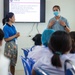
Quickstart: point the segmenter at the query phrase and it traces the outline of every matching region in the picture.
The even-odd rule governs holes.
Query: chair
[[[27,58],[29,61],[31,68],[32,70],[32,68],[35,63],[35,61],[31,58]]]
[[[71,61],[70,60],[66,60],[64,66],[65,71],[65,75],[75,75],[75,67]],[[72,67],[73,68],[67,69],[67,63],[69,63]]]
[[[29,52],[33,50],[32,49],[36,46],[33,46],[29,49],[20,48],[23,50],[25,57],[27,57]]]
[[[36,75],[48,75],[44,70],[40,68],[36,68],[35,72],[36,70]]]
[[[32,46],[29,51],[33,51],[31,50],[36,46]]]
[[[28,55],[29,50],[27,49],[21,48],[23,51],[25,57],[29,56]]]
[[[31,75],[31,67],[29,61],[29,59],[25,58],[22,56],[21,55],[21,59],[23,64],[25,75]]]

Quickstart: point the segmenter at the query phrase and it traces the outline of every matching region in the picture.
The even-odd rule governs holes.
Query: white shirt
[[[46,71],[49,75],[65,75],[64,72],[64,61],[67,59],[71,60],[74,64],[75,66],[75,54],[65,54],[60,56],[61,64],[62,64],[62,68],[58,68],[54,67],[51,63],[51,59],[53,55],[54,54],[49,53],[51,54],[44,56],[35,63],[33,67],[34,71],[37,67],[40,67]],[[68,68],[71,68],[71,66],[72,65],[68,64]]]
[[[9,61],[10,63],[9,59],[7,59],[4,55],[0,54],[0,75],[8,75],[8,71]]]
[[[39,60],[37,59],[40,59],[43,55],[47,55],[49,52],[49,48],[42,45],[43,46],[35,46],[32,50],[32,51],[28,53],[28,58],[32,58],[35,62]]]

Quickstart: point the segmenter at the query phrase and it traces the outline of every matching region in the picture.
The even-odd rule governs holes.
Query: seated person
[[[32,39],[34,42],[34,47],[33,45],[30,49],[31,51],[36,49],[33,48],[38,47],[42,45],[41,38],[41,34],[36,34]]]
[[[75,31],[73,31],[69,33],[71,37],[72,41],[72,48],[70,52],[73,53],[75,53]]]
[[[0,51],[0,75],[8,75],[8,69],[9,63],[9,59],[7,59],[2,53],[0,48]],[[0,47],[2,46],[3,39],[4,35],[3,31],[0,29]]]
[[[29,49],[26,49],[22,48],[22,49],[24,52],[25,57],[30,56],[28,57],[32,56],[33,52],[34,49],[35,51],[35,48],[40,47],[42,45],[41,40],[41,34],[37,34],[31,39],[34,41],[34,45]]]
[[[54,34],[54,30],[52,29],[48,29],[44,30],[44,32],[42,33],[42,37],[39,38],[41,39],[37,41],[42,41],[42,45],[39,45],[38,47],[38,45],[33,48],[34,50],[33,49],[30,53],[29,51],[28,58],[32,58],[36,63],[37,61],[37,60],[41,58],[43,55],[44,54],[48,55],[47,54],[49,53],[48,44],[49,41],[52,34],[53,32]],[[38,38],[37,37],[37,39],[38,39]]]
[[[52,50],[53,54],[51,54],[45,55],[36,62],[33,67],[32,74],[32,75],[36,75],[36,70],[35,72],[36,68],[43,68],[41,69],[45,70],[46,73],[48,73],[48,75],[64,75],[65,71],[64,73],[64,63],[66,59],[67,59],[71,60],[75,65],[75,54],[71,54],[69,53],[71,49],[72,45],[72,43],[71,38],[69,34],[63,31],[57,31],[53,33],[51,38],[49,42],[49,48],[52,47]],[[68,64],[68,68],[71,68],[70,64],[69,66]]]

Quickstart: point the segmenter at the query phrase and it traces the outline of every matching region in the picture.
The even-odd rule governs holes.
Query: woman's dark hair
[[[60,12],[60,6],[56,5],[52,7],[54,8],[53,9],[56,7],[59,9]]]
[[[49,48],[52,48],[52,51],[54,55],[53,56],[51,60],[52,65],[56,67],[62,67],[61,63],[60,58],[59,56],[66,53],[67,52],[71,50],[72,43],[70,35],[66,32],[64,31],[57,31],[53,33],[51,38],[49,42]]]
[[[73,31],[69,33],[71,37],[72,43],[72,48],[70,52],[71,53],[75,53],[75,31]]]
[[[0,41],[2,41],[4,36],[4,31],[3,33],[2,29],[0,29]]]
[[[15,15],[13,14],[15,13],[9,12],[3,19],[2,21],[3,25],[7,22],[9,22],[9,18],[11,18]]]
[[[32,39],[35,43],[35,45],[41,45],[42,44],[41,41],[41,34],[36,34]]]

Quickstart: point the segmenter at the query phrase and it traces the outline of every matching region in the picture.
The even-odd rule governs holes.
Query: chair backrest
[[[31,75],[31,67],[29,61],[29,59],[27,59],[22,56],[21,57],[21,58],[23,65],[25,73],[25,75]]]
[[[31,52],[32,50],[35,46],[32,46],[30,49]]]
[[[36,46],[33,46],[29,49],[20,48],[24,51],[23,52],[25,57],[27,57],[29,52],[33,50],[32,49]]]
[[[23,52],[25,57],[29,56],[28,55],[29,50],[27,49],[20,48],[24,51]]]
[[[31,68],[32,70],[32,68],[35,63],[35,61],[31,58],[27,58],[29,61]]]
[[[48,75],[44,70],[40,68],[36,68],[35,72],[36,70],[36,75]]]
[[[75,67],[72,62],[73,61],[67,60],[66,60],[64,64],[65,74],[66,75],[75,75]],[[69,63],[72,67],[73,68],[67,69],[67,63]]]

